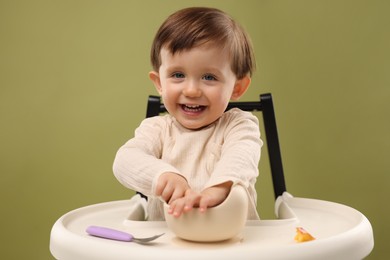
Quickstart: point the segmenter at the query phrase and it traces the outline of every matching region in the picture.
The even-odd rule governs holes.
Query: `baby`
[[[196,208],[202,212],[223,202],[228,195],[232,185],[242,185],[247,191],[249,200],[248,211],[248,219],[257,219],[255,182],[258,175],[258,165],[262,143],[257,118],[250,113],[235,109],[225,111],[230,100],[238,100],[248,89],[255,64],[251,43],[246,33],[230,16],[218,9],[197,7],[182,9],[169,16],[159,29],[152,44],[151,59],[153,70],[148,75],[161,97],[169,114],[145,119],[135,131],[135,136],[120,148],[116,156],[113,167],[116,178],[125,186],[148,196],[148,210],[149,220],[164,220],[163,203],[158,196],[170,205],[169,213],[177,217]]]

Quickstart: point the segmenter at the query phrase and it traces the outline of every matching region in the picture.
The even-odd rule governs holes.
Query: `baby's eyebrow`
[[[224,74],[222,72],[222,71],[217,68],[207,68],[204,70],[204,74],[220,75]]]
[[[183,67],[179,66],[168,66],[167,65],[166,70],[170,72],[174,72],[178,71],[179,72],[184,70]]]

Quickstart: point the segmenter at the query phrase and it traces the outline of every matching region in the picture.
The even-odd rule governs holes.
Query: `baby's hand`
[[[156,196],[161,196],[163,200],[167,202],[168,204],[177,199],[183,197],[186,191],[190,188],[185,178],[178,174],[170,172],[166,172],[166,173],[161,174],[158,180],[156,188]]]
[[[228,195],[232,186],[232,182],[227,182],[222,184],[211,187],[206,189],[200,193],[198,193],[190,189],[186,190],[184,197],[175,200],[170,203],[170,207],[168,213],[172,214],[176,217],[180,217],[182,213],[190,212],[194,207],[198,207],[200,212],[205,212],[208,207],[213,207],[218,205],[224,201]]]
[[[178,217],[182,215],[181,214],[192,210],[192,208],[198,206],[201,199],[201,193],[196,192],[190,189],[188,189],[185,193],[184,197],[179,198],[171,202],[168,211],[169,214],[173,214],[174,217]]]

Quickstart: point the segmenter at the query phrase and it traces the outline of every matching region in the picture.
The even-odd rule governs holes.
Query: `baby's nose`
[[[202,93],[201,89],[200,89],[196,83],[189,83],[188,86],[187,84],[183,90],[183,95],[187,96],[188,97],[200,97]]]

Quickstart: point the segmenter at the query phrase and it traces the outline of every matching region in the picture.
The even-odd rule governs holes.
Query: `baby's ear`
[[[251,82],[251,79],[249,75],[247,75],[241,79],[237,80],[234,87],[231,98],[231,100],[238,100],[247,90]]]
[[[153,83],[158,93],[161,95],[162,93],[161,83],[159,73],[155,71],[151,71],[150,73],[149,71],[149,77]]]

